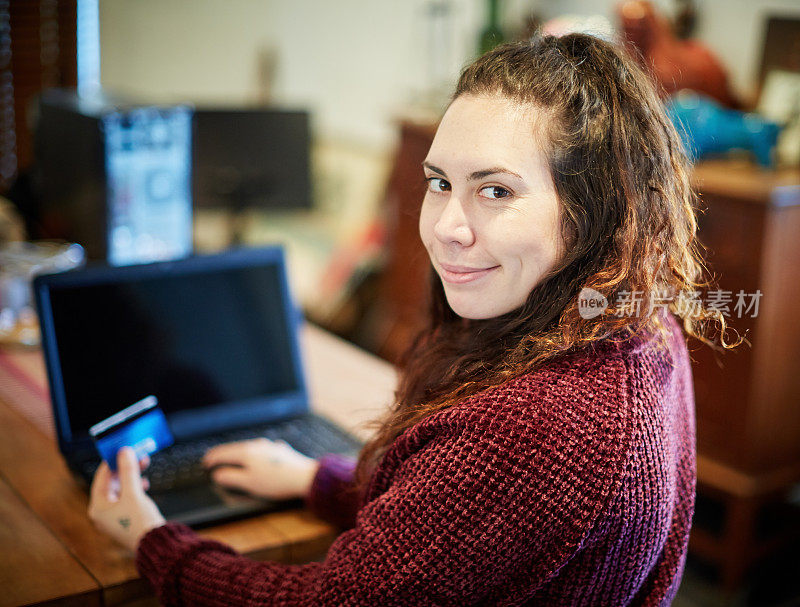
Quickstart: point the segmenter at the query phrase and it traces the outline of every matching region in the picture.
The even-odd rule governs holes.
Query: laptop
[[[237,250],[167,262],[118,267],[91,267],[63,273],[38,276],[33,282],[59,448],[70,468],[88,484],[101,460],[88,433],[91,426],[149,395],[156,395],[176,443],[153,456],[148,471],[149,493],[167,519],[196,526],[297,505],[301,500],[275,502],[230,491],[215,485],[199,462],[208,448],[221,443],[264,436],[284,440],[304,454],[317,459],[327,453],[357,454],[362,445],[356,437],[310,411],[297,334],[303,318],[290,297],[283,251],[278,247]]]

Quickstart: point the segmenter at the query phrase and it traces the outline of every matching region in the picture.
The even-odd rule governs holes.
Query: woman
[[[501,46],[465,69],[423,167],[428,186],[420,217],[420,233],[434,268],[430,326],[410,350],[395,404],[361,454],[357,466],[336,455],[313,462],[284,444],[262,440],[221,446],[207,453],[206,464],[217,467],[216,481],[270,497],[304,496],[311,510],[344,528],[323,561],[300,566],[253,562],[176,524],[166,524],[143,490],[139,469],[130,450],[120,452],[119,490],[114,492],[109,468],[101,466],[93,485],[90,514],[100,527],[137,552],[137,565],[165,604],[218,605],[466,605],[470,604],[635,605],[669,604],[681,579],[694,503],[695,472],[694,405],[688,349],[674,315],[682,317],[685,332],[703,339],[712,315],[725,332],[724,318],[700,306],[695,296],[702,270],[695,243],[694,201],[679,140],[646,76],[619,49],[585,34]],[[579,305],[579,294],[593,293],[606,310]]]

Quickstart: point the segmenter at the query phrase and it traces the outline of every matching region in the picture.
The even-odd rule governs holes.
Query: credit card
[[[164,415],[158,405],[157,397],[150,395],[91,427],[89,432],[102,459],[106,461],[112,471],[116,471],[116,457],[119,450],[126,446],[132,447],[139,459],[153,454],[173,444],[174,440]]]

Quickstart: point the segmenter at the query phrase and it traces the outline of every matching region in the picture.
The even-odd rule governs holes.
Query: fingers
[[[213,480],[220,485],[225,487],[246,490],[249,485],[249,474],[244,470],[239,468],[223,467],[213,471],[211,475]]]
[[[133,449],[129,447],[123,447],[117,454],[117,464],[121,495],[130,492],[134,493],[143,491],[140,467],[137,457]]]
[[[203,466],[210,467],[223,464],[236,464],[241,465],[243,457],[243,450],[241,444],[237,442],[224,444],[213,447],[206,452],[202,459]]]
[[[218,445],[208,450],[204,456],[202,462],[205,467],[213,467],[219,465],[233,465],[244,466],[247,460],[250,450],[255,442],[268,439],[254,439],[250,441],[240,441]]]
[[[92,481],[90,490],[91,502],[96,504],[108,501],[110,492],[110,486],[111,472],[107,464],[103,461],[96,471]]]

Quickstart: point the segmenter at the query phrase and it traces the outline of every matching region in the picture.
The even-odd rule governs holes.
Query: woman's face
[[[435,269],[440,276],[449,305],[461,318],[484,319],[500,316],[521,306],[546,272],[552,269],[563,253],[558,201],[545,153],[541,126],[548,118],[546,113],[530,104],[521,104],[501,96],[478,96],[465,95],[456,99],[445,113],[423,166],[428,185],[420,216],[420,234]]]

